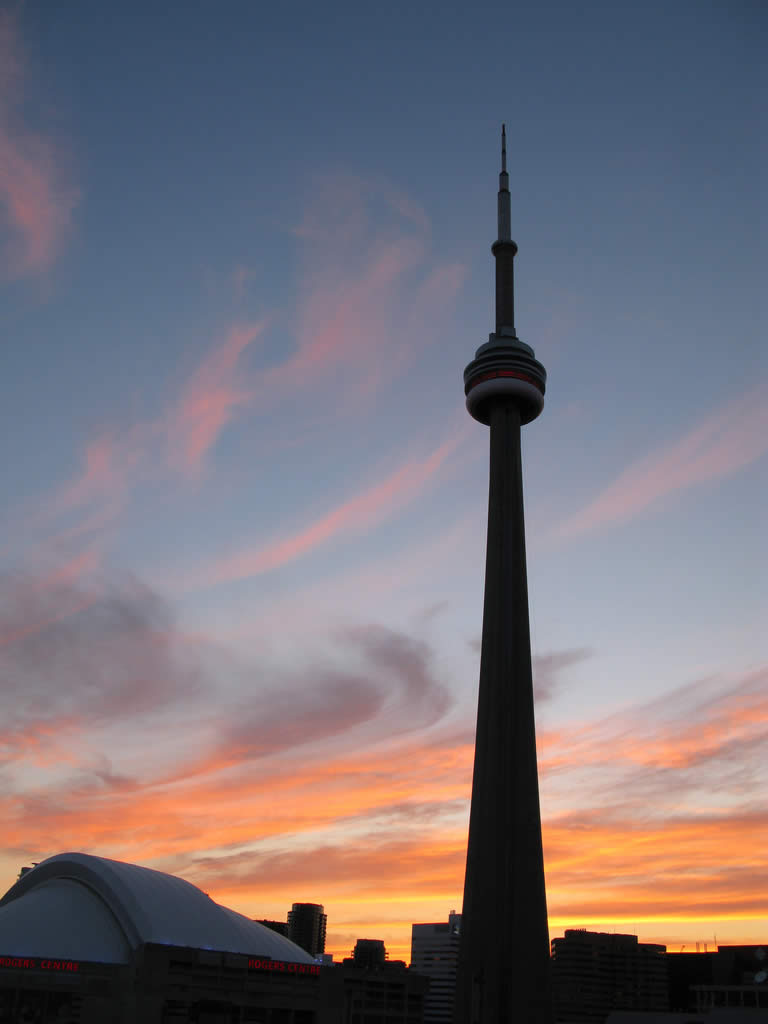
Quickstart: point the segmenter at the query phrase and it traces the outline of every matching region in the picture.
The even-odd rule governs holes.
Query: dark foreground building
[[[447,922],[425,923],[412,924],[411,951],[411,969],[428,977],[430,984],[425,1000],[424,1011],[424,1024],[451,1024],[455,998],[456,974],[461,922],[461,915],[451,911]]]
[[[714,952],[667,953],[669,980],[670,1006],[672,1010],[702,1012],[738,1008],[753,1011],[760,1009],[768,1017],[768,944],[721,946]]]
[[[314,957],[322,955],[325,949],[327,918],[322,905],[310,903],[293,903],[291,910],[288,914],[287,925],[287,936],[295,943]]]
[[[636,935],[594,932],[583,929],[566,930],[563,937],[552,939],[552,978],[557,1024],[602,1024],[612,1010],[665,1011],[669,1009],[666,946],[639,942]]]
[[[0,901],[0,1024],[245,1024],[380,1024],[385,1018],[393,1024],[421,1024],[423,995],[427,982],[403,970],[395,976],[369,977],[370,973],[319,966],[308,954],[285,937],[211,900],[207,895],[183,879],[138,866],[78,853],[54,856],[23,875]]]
[[[78,853],[55,855],[24,874],[0,901],[0,1022],[65,1022],[69,1024],[163,1024],[192,1021],[209,1024],[255,1021],[313,1024],[318,1018],[320,969],[305,952],[284,937],[217,903],[183,879],[138,866]]]
[[[475,756],[456,996],[456,1024],[552,1024],[549,972],[549,945],[538,786],[532,683],[521,460],[521,426],[535,419],[543,409],[546,374],[530,346],[518,339],[515,330],[513,264],[518,245],[512,240],[505,137],[502,129],[502,161],[498,197],[498,238],[492,245],[496,279],[496,328],[463,373],[468,413],[490,428],[489,502],[484,606]]]
[[[344,1001],[343,1024],[423,1024],[425,995],[429,986],[429,979],[408,969],[403,961],[389,961],[383,940],[364,940],[357,940],[353,957],[343,959],[343,964],[324,969],[333,973],[334,978],[342,982]]]

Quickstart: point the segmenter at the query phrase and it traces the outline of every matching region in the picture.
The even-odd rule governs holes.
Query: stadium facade
[[[342,977],[314,962],[312,957],[286,937],[219,904],[186,880],[151,869],[80,853],[65,853],[50,858],[23,874],[0,901],[0,1023],[28,1021],[82,1024],[178,1024],[189,1021],[198,1024],[322,1024],[343,1020],[345,995]]]

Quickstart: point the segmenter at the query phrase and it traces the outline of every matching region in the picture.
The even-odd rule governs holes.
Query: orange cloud
[[[736,473],[761,457],[768,451],[768,407],[765,402],[764,389],[756,389],[731,402],[692,429],[679,440],[643,458],[629,466],[609,486],[581,511],[565,522],[558,531],[561,536],[571,536],[604,526],[628,521],[668,494]]]
[[[10,238],[6,245],[6,270],[14,275],[37,272],[45,269],[55,256],[64,233],[70,224],[72,212],[77,200],[76,192],[64,183],[61,165],[54,144],[49,140],[28,130],[21,120],[19,113],[25,69],[15,18],[8,10],[0,12],[0,201],[5,209]]]
[[[89,758],[74,766],[52,745],[60,766],[51,785],[4,791],[0,801],[6,845],[34,860],[72,844],[94,852],[148,862],[188,877],[213,895],[253,916],[282,916],[295,898],[323,902],[330,916],[330,945],[341,956],[351,949],[350,935],[384,937],[392,955],[407,956],[410,921],[440,919],[461,900],[473,745],[465,730],[408,733],[382,726],[371,741],[361,745],[358,723],[348,723],[350,741],[335,732],[328,742],[299,744],[285,730],[297,713],[288,699],[269,729],[283,749],[262,750],[242,745],[210,744],[190,732],[190,743],[205,755],[178,762],[174,773],[153,772],[143,753],[138,776]],[[765,848],[756,839],[768,825],[762,798],[766,760],[755,744],[766,745],[765,673],[683,688],[661,700],[570,730],[542,734],[544,838],[552,932],[579,925],[635,931],[663,942],[671,934],[695,941],[716,931],[721,941],[758,941],[760,922],[768,913]],[[36,764],[45,762],[46,732],[40,731],[20,741],[15,755]],[[233,721],[249,729],[240,707],[223,708],[220,701],[211,734],[224,739]],[[143,750],[168,731],[169,718],[157,714],[142,725]],[[254,713],[275,707],[274,701],[253,696]],[[189,702],[188,691],[167,708],[172,717]],[[403,671],[413,651],[396,643]],[[573,659],[551,657],[549,669]],[[681,760],[674,742],[679,736],[685,753]],[[701,801],[701,786],[711,793],[709,803]]]
[[[347,954],[356,929],[372,921],[394,955],[407,956],[409,921],[439,919],[461,900],[473,743],[467,722],[451,723],[449,698],[425,640],[363,624],[335,636],[339,663],[313,657],[305,671],[276,678],[257,664],[246,667],[247,687],[230,691],[214,681],[233,672],[231,662],[194,661],[195,643],[186,649],[162,600],[134,582],[104,584],[86,594],[77,582],[76,562],[34,580],[0,580],[0,622],[8,642],[0,648],[0,675],[12,684],[3,690],[0,760],[6,781],[0,796],[6,854],[0,865],[10,881],[22,862],[72,847],[156,865],[191,878],[216,897],[254,916],[283,913],[295,898],[326,903],[335,951]],[[754,939],[768,908],[765,895],[766,851],[755,839],[768,825],[763,798],[768,768],[768,668],[731,679],[712,677],[595,721],[541,731],[539,739],[545,853],[552,929],[581,925],[633,930],[642,923],[662,942],[667,934],[696,940],[713,931],[733,941]],[[542,654],[537,674],[545,692],[557,687],[557,677],[588,651]]]

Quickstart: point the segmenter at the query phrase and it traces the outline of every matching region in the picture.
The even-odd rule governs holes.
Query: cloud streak
[[[410,459],[378,483],[359,492],[299,531],[255,548],[247,548],[222,558],[189,574],[185,581],[188,586],[208,586],[252,577],[275,569],[299,558],[339,536],[372,528],[423,492],[459,445],[462,435],[456,435],[443,443],[426,457]]]
[[[39,273],[47,268],[55,258],[62,239],[71,222],[72,213],[77,201],[76,191],[66,182],[57,148],[51,140],[30,130],[24,123],[20,112],[25,76],[25,64],[16,21],[12,11],[0,11],[0,139],[0,205],[4,209],[6,226],[5,271],[12,276]]]
[[[631,464],[587,506],[563,524],[558,531],[560,536],[574,536],[602,527],[622,524],[634,518],[667,495],[737,473],[763,456],[768,450],[768,407],[765,402],[764,389],[756,389],[728,404],[693,428],[680,439]]]
[[[275,311],[257,321],[240,321],[227,328],[156,415],[144,421],[103,430],[85,443],[79,469],[47,498],[41,513],[31,517],[39,527],[55,524],[71,541],[79,530],[90,537],[115,525],[141,487],[165,488],[198,483],[204,470],[215,472],[215,446],[237,418],[250,427],[241,451],[263,444],[273,453],[276,444],[314,445],[322,428],[369,406],[373,397],[405,370],[417,353],[436,338],[464,277],[463,267],[428,260],[429,222],[421,209],[382,181],[371,188],[348,176],[327,179],[305,214],[305,223],[298,233],[301,269],[290,312]],[[367,494],[359,494],[296,534],[224,559],[211,571],[235,580],[293,560],[346,529],[377,521],[404,500],[419,489],[418,473],[427,479],[452,444],[445,449],[401,467]],[[279,362],[268,361],[273,350],[264,348],[261,361],[248,357],[273,326],[291,331],[294,344],[286,347]],[[373,217],[373,207],[384,204],[390,218],[381,224]],[[269,417],[279,407],[279,417]]]
[[[239,362],[243,352],[264,332],[264,323],[238,325],[231,328],[222,344],[214,348],[202,362],[185,386],[178,407],[172,415],[169,430],[173,460],[186,472],[196,473],[201,469],[203,461],[237,408],[252,401],[252,393],[240,383],[242,375],[239,371]]]

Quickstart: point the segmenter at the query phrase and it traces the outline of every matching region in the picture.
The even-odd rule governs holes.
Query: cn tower
[[[544,405],[546,373],[531,347],[518,339],[515,328],[513,262],[518,248],[511,236],[509,179],[506,164],[506,132],[502,126],[502,160],[498,196],[498,237],[491,247],[495,259],[496,327],[464,372],[466,405],[471,417],[490,427],[490,469],[486,569],[476,742],[455,1008],[455,1024],[552,1024],[553,1016],[549,975],[549,944],[537,769],[529,625],[521,459],[521,426],[537,418]]]

